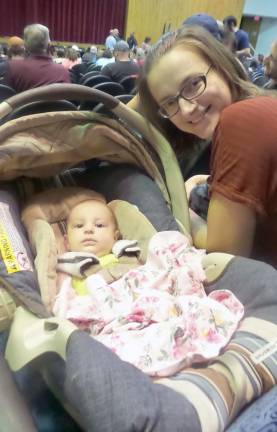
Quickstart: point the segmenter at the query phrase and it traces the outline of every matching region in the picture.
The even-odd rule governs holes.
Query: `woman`
[[[277,266],[277,156],[276,148],[277,136],[277,100],[247,81],[244,72],[234,56],[219,42],[203,29],[197,26],[191,27],[185,26],[176,32],[165,35],[151,50],[146,59],[143,77],[139,87],[140,103],[145,116],[163,131],[173,146],[184,153],[196,137],[205,140],[212,138],[212,152],[211,175],[209,179],[210,191],[210,202],[206,226],[202,219],[192,214],[192,232],[195,245],[200,248],[205,248],[209,251],[220,251],[245,256],[254,256]]]
[[[147,54],[151,47],[151,37],[147,36],[146,36],[143,43],[142,43],[141,47],[144,51],[146,55]]]
[[[62,59],[61,63],[66,69],[70,70],[72,67],[81,62],[78,52],[75,49],[71,47],[72,48],[67,48],[65,55],[65,58]]]

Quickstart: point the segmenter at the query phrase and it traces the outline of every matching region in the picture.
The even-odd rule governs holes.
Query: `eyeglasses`
[[[158,111],[159,115],[164,118],[170,118],[174,116],[180,110],[179,103],[180,98],[184,99],[188,101],[192,101],[198,97],[205,91],[207,84],[207,76],[213,65],[210,65],[207,72],[203,74],[192,77],[187,80],[184,86],[176,96],[168,98],[160,107]]]

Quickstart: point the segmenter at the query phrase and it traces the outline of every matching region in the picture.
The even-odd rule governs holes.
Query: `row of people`
[[[143,42],[140,47],[139,46],[138,42],[135,36],[135,32],[131,32],[127,39],[127,42],[131,51],[135,50],[138,48],[141,48],[145,53],[146,55],[149,50],[151,46],[151,38],[150,36],[146,36]],[[105,41],[105,48],[113,52],[114,49],[117,42],[119,42],[122,38],[120,37],[119,30],[115,28],[116,29],[111,29],[109,34]]]
[[[24,47],[19,61],[13,58],[3,63],[6,66],[3,72],[4,78],[3,83],[14,89],[17,92],[21,92],[31,88],[54,83],[70,83],[72,80],[69,72],[72,67],[81,63],[77,50],[72,47],[67,49],[67,53],[66,57],[57,56],[54,62],[49,53],[50,38],[48,28],[39,24],[34,24],[24,28],[24,40],[21,46]],[[140,68],[138,63],[130,59],[130,51],[128,43],[120,39],[115,46],[113,56],[106,64],[100,62],[107,59],[104,57],[95,63],[103,66],[101,74],[108,76],[113,81],[119,82],[124,78],[131,75],[138,76]],[[25,47],[29,54],[27,57],[23,57]]]

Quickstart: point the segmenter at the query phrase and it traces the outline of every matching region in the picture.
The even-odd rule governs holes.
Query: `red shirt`
[[[215,191],[232,201],[244,204],[254,210],[257,216],[257,228],[253,256],[271,263],[277,267],[277,98],[267,97],[257,97],[234,103],[223,110],[213,141],[212,149],[211,176],[210,180],[211,192]]]
[[[52,58],[46,55],[39,56],[31,56],[21,60],[9,60],[5,76],[4,82],[11,87],[17,92],[21,92],[33,88],[49,84],[58,83],[70,83],[70,79],[69,72],[61,65],[55,64],[52,59]]]

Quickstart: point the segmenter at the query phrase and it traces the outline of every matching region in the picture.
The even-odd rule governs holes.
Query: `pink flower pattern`
[[[146,264],[134,270],[129,271],[124,277],[110,285],[104,282],[99,285],[99,274],[96,285],[94,275],[86,278],[86,285],[90,294],[85,296],[77,296],[71,285],[71,278],[67,277],[63,283],[53,309],[55,315],[72,320],[81,328],[90,331],[91,335],[108,347],[122,359],[131,363],[151,376],[169,376],[190,365],[209,360],[217,356],[229,341],[243,316],[244,310],[243,306],[231,291],[219,290],[206,295],[204,287],[205,275],[201,265],[201,260],[204,252],[191,247],[188,239],[178,232],[162,232],[156,234],[150,241]]]

